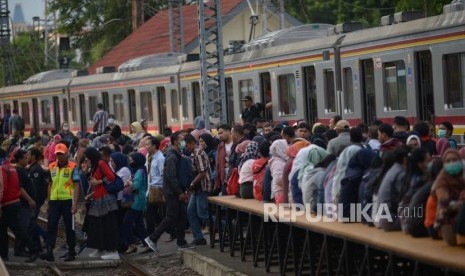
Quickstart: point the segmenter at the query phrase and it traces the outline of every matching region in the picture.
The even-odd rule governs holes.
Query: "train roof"
[[[119,72],[76,77],[65,77],[59,80],[55,79],[40,83],[32,83],[1,88],[0,94],[40,90],[51,90],[64,88],[71,83],[71,87],[100,83],[123,82],[127,80],[160,77],[175,74],[179,72],[188,73],[199,69],[199,60],[180,64],[174,64],[174,58],[167,55],[156,56],[147,56],[131,60],[125,63],[126,68],[138,69],[142,70],[129,71],[124,69]],[[391,25],[375,27],[347,33],[342,45],[343,51],[363,46],[371,46],[403,39],[407,36],[414,38],[427,36],[433,32],[440,33],[456,28],[461,33],[465,24],[465,11],[456,11],[435,16]],[[310,33],[312,25],[306,25],[299,28],[293,28],[289,31],[278,34],[271,34],[253,47],[248,48],[245,52],[233,54],[225,56],[225,64],[233,65],[237,63],[263,60],[268,59],[278,59],[282,56],[292,54],[298,55],[311,51],[321,51],[331,49],[340,35],[324,35],[320,32],[306,40],[299,35],[303,33]],[[156,60],[165,57],[169,66],[156,67],[147,67],[151,64],[157,66]],[[47,71],[34,76],[46,76]],[[290,43],[285,43],[286,38],[294,41]],[[325,29],[331,25],[323,26]]]

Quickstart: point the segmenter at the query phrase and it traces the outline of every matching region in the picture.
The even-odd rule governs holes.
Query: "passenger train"
[[[292,30],[278,31],[243,47],[242,51],[225,55],[225,72],[229,123],[241,123],[242,97],[249,95],[257,102],[273,101],[272,111],[268,112],[267,119],[277,122],[284,120],[291,122],[302,118],[311,123],[318,121],[328,124],[330,118],[335,115],[338,103],[335,85],[334,44],[343,32],[345,37],[341,44],[342,105],[340,114],[352,124],[363,122],[370,124],[376,119],[391,123],[396,115],[406,116],[411,123],[420,120],[428,120],[437,124],[446,119],[455,125],[454,134],[462,136],[465,130],[465,11],[454,11],[431,17],[402,22],[407,19],[390,17],[386,25],[344,33],[344,25],[334,27],[316,23],[306,28],[319,31],[317,37],[297,37],[301,29],[296,28],[292,39]],[[168,125],[175,129],[192,127],[194,118],[202,114],[202,102],[199,61],[187,61],[177,58],[171,64],[132,69],[127,66],[121,66],[114,72],[71,77],[70,70],[60,70],[42,73],[20,85],[0,88],[0,112],[16,108],[25,121],[27,131],[60,128],[61,122],[68,121],[72,131],[92,131],[92,117],[96,110],[97,103],[101,102],[110,114],[114,114],[123,131],[128,132],[131,122],[147,118],[149,131],[158,132]],[[330,58],[323,58],[329,50]]]

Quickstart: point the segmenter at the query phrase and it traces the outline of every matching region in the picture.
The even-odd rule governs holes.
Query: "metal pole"
[[[343,108],[342,97],[343,93],[342,84],[341,59],[340,52],[341,44],[345,37],[345,35],[339,37],[333,45],[334,51],[335,80],[336,92],[336,97],[337,101],[336,110],[337,114],[343,116]]]
[[[262,34],[263,35],[267,34],[267,18],[268,14],[267,9],[268,0],[262,0]]]
[[[48,4],[48,0],[46,0],[44,1],[45,5],[45,9],[44,14],[45,12],[44,21],[44,65],[47,66],[48,64]]]
[[[285,19],[284,15],[285,13],[284,0],[280,0],[279,6],[280,5],[279,9],[280,21],[280,28],[281,30],[285,28]]]

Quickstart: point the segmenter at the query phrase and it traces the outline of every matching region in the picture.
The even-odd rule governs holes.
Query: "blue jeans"
[[[208,205],[207,192],[200,191],[202,192],[196,192],[191,195],[190,200],[188,204],[187,210],[188,220],[195,240],[203,239],[202,229],[200,224],[202,221],[205,225],[208,221]]]

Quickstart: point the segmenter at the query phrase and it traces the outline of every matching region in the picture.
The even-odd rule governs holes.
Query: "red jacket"
[[[18,175],[16,171],[15,167],[8,163],[4,163],[1,167],[0,174],[1,179],[3,183],[3,195],[1,198],[1,204],[2,206],[6,205],[10,205],[14,203],[19,202],[21,194],[21,190],[20,188]]]
[[[97,169],[94,172],[92,176],[96,179],[101,180],[105,177],[107,181],[111,183],[111,182],[115,181],[115,175],[108,164],[104,161],[103,160],[99,160]],[[94,189],[94,193],[93,198],[95,199],[99,199],[103,198],[106,194],[108,194],[102,182],[102,185],[97,185]]]

